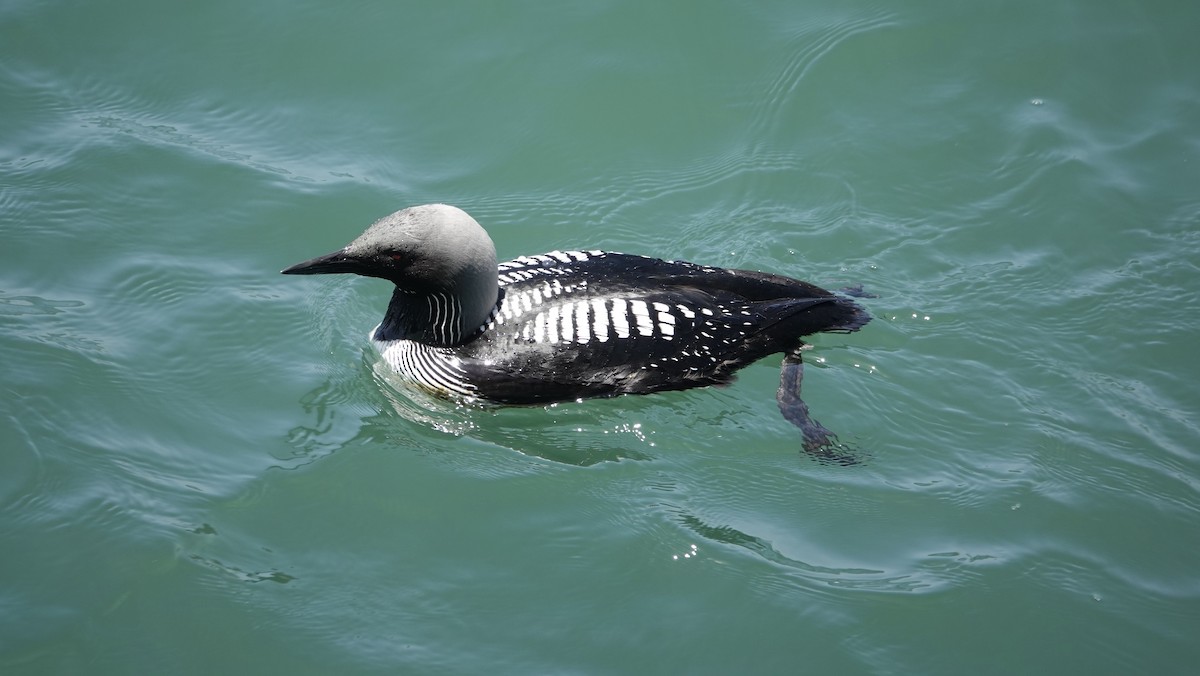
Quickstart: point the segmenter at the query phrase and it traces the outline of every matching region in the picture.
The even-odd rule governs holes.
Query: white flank
[[[418,384],[437,392],[469,396],[473,393],[475,388],[465,380],[465,376],[460,360],[442,348],[435,348],[411,341],[399,340],[397,341],[376,342],[381,354],[394,370]]]

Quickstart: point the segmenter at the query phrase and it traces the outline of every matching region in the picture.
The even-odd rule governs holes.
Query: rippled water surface
[[[11,1],[0,6],[0,443],[0,671],[7,673],[730,673],[1063,674],[1193,673],[1200,658],[1200,363],[1192,349],[1200,315],[1200,5],[1161,1],[952,2],[490,3],[440,5],[212,2],[189,6],[124,0],[106,3]],[[798,433],[776,411],[777,359],[749,367],[732,387],[525,409],[461,409],[396,387],[365,341],[391,291],[379,280],[280,277],[279,268],[343,245],[379,215],[430,200],[459,204],[489,228],[502,258],[562,248],[601,248],[788,274],[833,287],[863,283],[875,321],[857,334],[817,336],[804,383],[812,413],[868,458],[860,467],[823,466],[800,453]]]

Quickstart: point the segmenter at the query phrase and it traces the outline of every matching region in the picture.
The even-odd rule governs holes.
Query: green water
[[[1200,318],[1200,4],[1163,0],[672,3],[290,3],[10,2],[0,5],[0,666],[3,674],[316,673],[1191,674],[1200,660],[1200,363],[1191,347]],[[394,392],[366,341],[391,292],[378,280],[281,277],[281,267],[343,245],[379,215],[430,200],[463,206],[491,231],[502,259],[560,248],[601,248],[788,274],[833,287],[863,283],[875,321],[857,334],[816,337],[804,396],[818,419],[869,457],[860,467],[821,466],[800,452],[798,434],[776,411],[777,359],[749,367],[732,387],[494,412],[427,407]]]

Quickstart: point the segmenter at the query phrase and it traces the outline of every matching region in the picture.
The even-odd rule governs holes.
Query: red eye
[[[394,253],[392,254],[388,254],[388,257],[394,261],[399,261],[403,260],[404,256],[398,253]]]

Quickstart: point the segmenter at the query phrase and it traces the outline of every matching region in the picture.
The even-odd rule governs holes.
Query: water
[[[4,355],[0,419],[0,667],[6,673],[1112,673],[1191,673],[1200,654],[1198,364],[1189,346],[1200,317],[1200,107],[1198,7],[1169,2],[870,3],[639,4],[616,1],[551,7],[542,3],[417,8],[306,3],[6,3],[0,10],[0,354]],[[391,292],[377,280],[283,278],[281,267],[340,246],[383,213],[428,200],[459,204],[491,230],[502,258],[560,248],[603,248],[790,274],[832,287],[864,283],[876,321],[857,334],[817,337],[804,387],[815,417],[870,457],[860,468],[821,466],[800,453],[797,433],[775,411],[776,360],[750,367],[732,387],[530,409],[458,410],[407,396],[380,373],[365,339]]]

